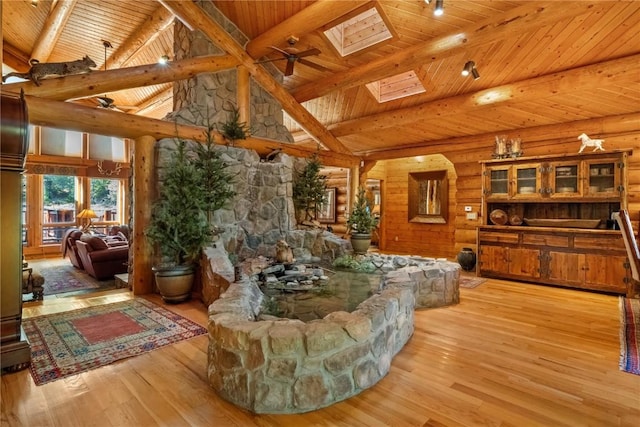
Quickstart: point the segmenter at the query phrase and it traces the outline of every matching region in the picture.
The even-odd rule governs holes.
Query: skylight
[[[386,78],[365,85],[379,103],[385,102],[413,95],[426,92],[426,90],[418,77],[414,71],[411,71]]]
[[[343,57],[369,47],[393,37],[392,33],[379,12],[374,6],[357,15],[330,28],[323,33],[339,53]]]

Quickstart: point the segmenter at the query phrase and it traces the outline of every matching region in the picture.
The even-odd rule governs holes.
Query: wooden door
[[[509,248],[497,246],[483,245],[479,254],[479,263],[481,272],[507,274],[509,271],[508,261],[509,257]]]
[[[621,173],[620,162],[616,159],[611,159],[591,160],[585,161],[584,173],[585,175],[585,194],[592,197],[609,198],[619,198],[621,194]]]
[[[510,166],[502,166],[498,167],[487,167],[484,173],[484,180],[485,178],[484,188],[485,196],[489,199],[506,199],[509,197],[510,183]]]
[[[509,262],[508,266],[510,274],[520,276],[524,278],[540,278],[540,250],[534,249],[509,248]]]
[[[606,256],[594,254],[584,254],[582,268],[584,272],[584,287],[592,289],[622,293],[626,293],[626,287],[625,278],[627,274],[626,265],[627,258],[623,256]]]
[[[581,162],[577,160],[564,162],[555,162],[547,168],[548,172],[548,187],[551,198],[571,198],[582,197],[582,193],[581,170]]]
[[[537,163],[532,164],[514,165],[512,169],[512,180],[513,180],[511,197],[516,199],[523,198],[529,199],[542,197],[546,194],[544,190],[541,178],[542,166]]]
[[[563,286],[582,287],[584,275],[582,268],[584,263],[583,259],[583,255],[577,253],[573,253],[550,251],[547,258],[546,277],[549,281]]]

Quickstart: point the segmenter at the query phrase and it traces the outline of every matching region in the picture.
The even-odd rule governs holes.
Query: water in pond
[[[340,311],[352,312],[362,302],[378,291],[380,286],[382,275],[347,271],[338,271],[329,275],[329,280],[324,281],[309,290],[285,290],[262,287],[266,302],[262,313],[292,319],[299,319],[305,322],[316,319],[321,319],[331,312]]]

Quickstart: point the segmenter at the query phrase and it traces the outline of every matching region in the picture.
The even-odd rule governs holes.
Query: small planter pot
[[[371,233],[353,233],[350,240],[355,254],[363,254],[367,253],[371,243]]]
[[[193,285],[195,274],[195,267],[190,265],[188,266],[160,267],[153,267],[156,284],[161,295],[164,301],[168,303],[177,303],[189,300],[191,296],[191,290]]]

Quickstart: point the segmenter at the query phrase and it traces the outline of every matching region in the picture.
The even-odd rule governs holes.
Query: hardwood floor
[[[382,426],[640,426],[640,376],[619,371],[619,320],[618,297],[491,279],[474,289],[461,289],[461,302],[457,306],[416,312],[416,330],[408,344],[393,360],[390,373],[376,385],[357,396],[324,409],[300,415],[256,415],[239,409],[216,396],[206,381],[207,337],[202,336],[66,379],[36,387],[27,370],[1,376],[1,426]],[[58,299],[24,305],[25,317],[116,301],[133,297],[127,292],[109,292],[96,296]],[[192,301],[169,308],[203,325],[206,321],[206,310],[202,302]],[[150,299],[161,304],[159,296],[151,295]]]

